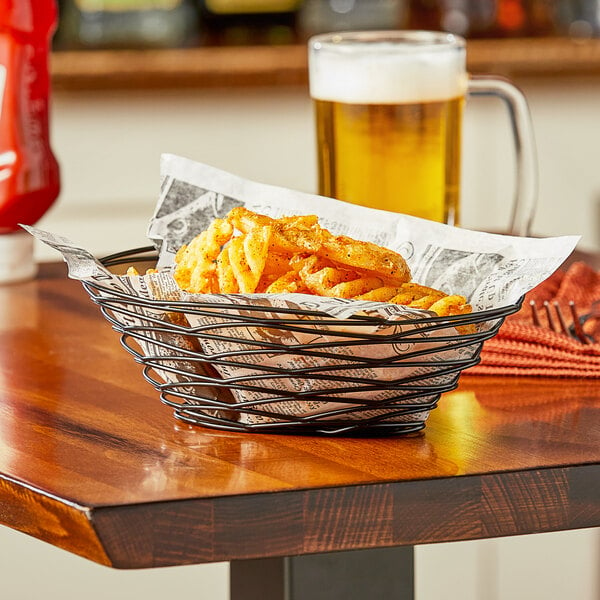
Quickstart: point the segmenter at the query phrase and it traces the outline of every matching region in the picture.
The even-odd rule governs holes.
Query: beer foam
[[[356,104],[396,104],[445,100],[465,95],[467,86],[465,50],[454,48],[450,51],[433,48],[429,51],[422,48],[399,52],[392,43],[372,44],[368,52],[360,55],[343,47],[331,49],[325,47],[312,49],[309,56],[310,94],[315,99]]]

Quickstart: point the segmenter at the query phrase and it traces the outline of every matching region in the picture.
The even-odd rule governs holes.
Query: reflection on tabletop
[[[489,459],[488,453],[500,452],[509,465],[514,461],[535,462],[536,457],[551,461],[562,461],[566,452],[574,456],[591,451],[599,442],[598,437],[590,436],[590,431],[600,431],[600,414],[596,384],[592,381],[573,381],[566,385],[557,385],[557,379],[534,377],[479,377],[463,376],[458,390],[444,395],[440,402],[440,409],[433,412],[425,437],[437,440],[440,435],[446,435],[453,442],[444,446],[445,457],[460,465],[471,464],[475,466],[478,460],[483,464]],[[469,432],[468,436],[457,434]]]

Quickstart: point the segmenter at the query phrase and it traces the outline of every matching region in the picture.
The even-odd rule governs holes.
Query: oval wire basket
[[[162,402],[174,409],[174,417],[188,423],[229,431],[340,435],[395,435],[419,432],[442,394],[456,388],[460,372],[478,363],[483,342],[495,335],[507,316],[519,310],[522,301],[505,307],[457,316],[410,318],[401,321],[365,314],[340,320],[319,311],[269,306],[258,302],[250,304],[153,300],[113,290],[99,282],[85,281],[83,285],[112,327],[121,334],[121,343],[143,366],[143,376],[159,391]],[[157,261],[153,246],[113,254],[100,260],[106,268]],[[460,334],[453,328],[485,324],[477,332]],[[185,315],[201,324],[192,328]]]

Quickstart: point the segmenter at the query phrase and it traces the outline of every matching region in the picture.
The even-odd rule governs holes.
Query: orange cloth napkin
[[[529,302],[534,299],[540,308],[540,320],[543,325],[547,323],[542,305],[544,301],[558,302],[567,325],[572,322],[568,302],[575,301],[579,315],[588,312],[593,302],[600,300],[600,273],[581,262],[576,262],[567,271],[558,271],[527,294],[520,311],[508,317],[495,337],[485,342],[481,354],[481,363],[464,372],[470,374],[542,376],[551,377],[600,378],[600,318],[586,323],[585,331],[593,336],[597,342],[590,344],[583,344],[563,334],[555,333],[550,328],[534,326]]]

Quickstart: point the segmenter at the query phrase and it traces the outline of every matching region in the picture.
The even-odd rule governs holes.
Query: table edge
[[[427,480],[375,483],[337,487],[170,501],[115,507],[98,507],[91,510],[90,520],[113,567],[125,569],[155,567],[318,553],[336,551],[480,539],[594,527],[600,526],[600,464],[593,463],[579,466],[555,467]],[[126,534],[127,529],[135,532],[135,540]]]

